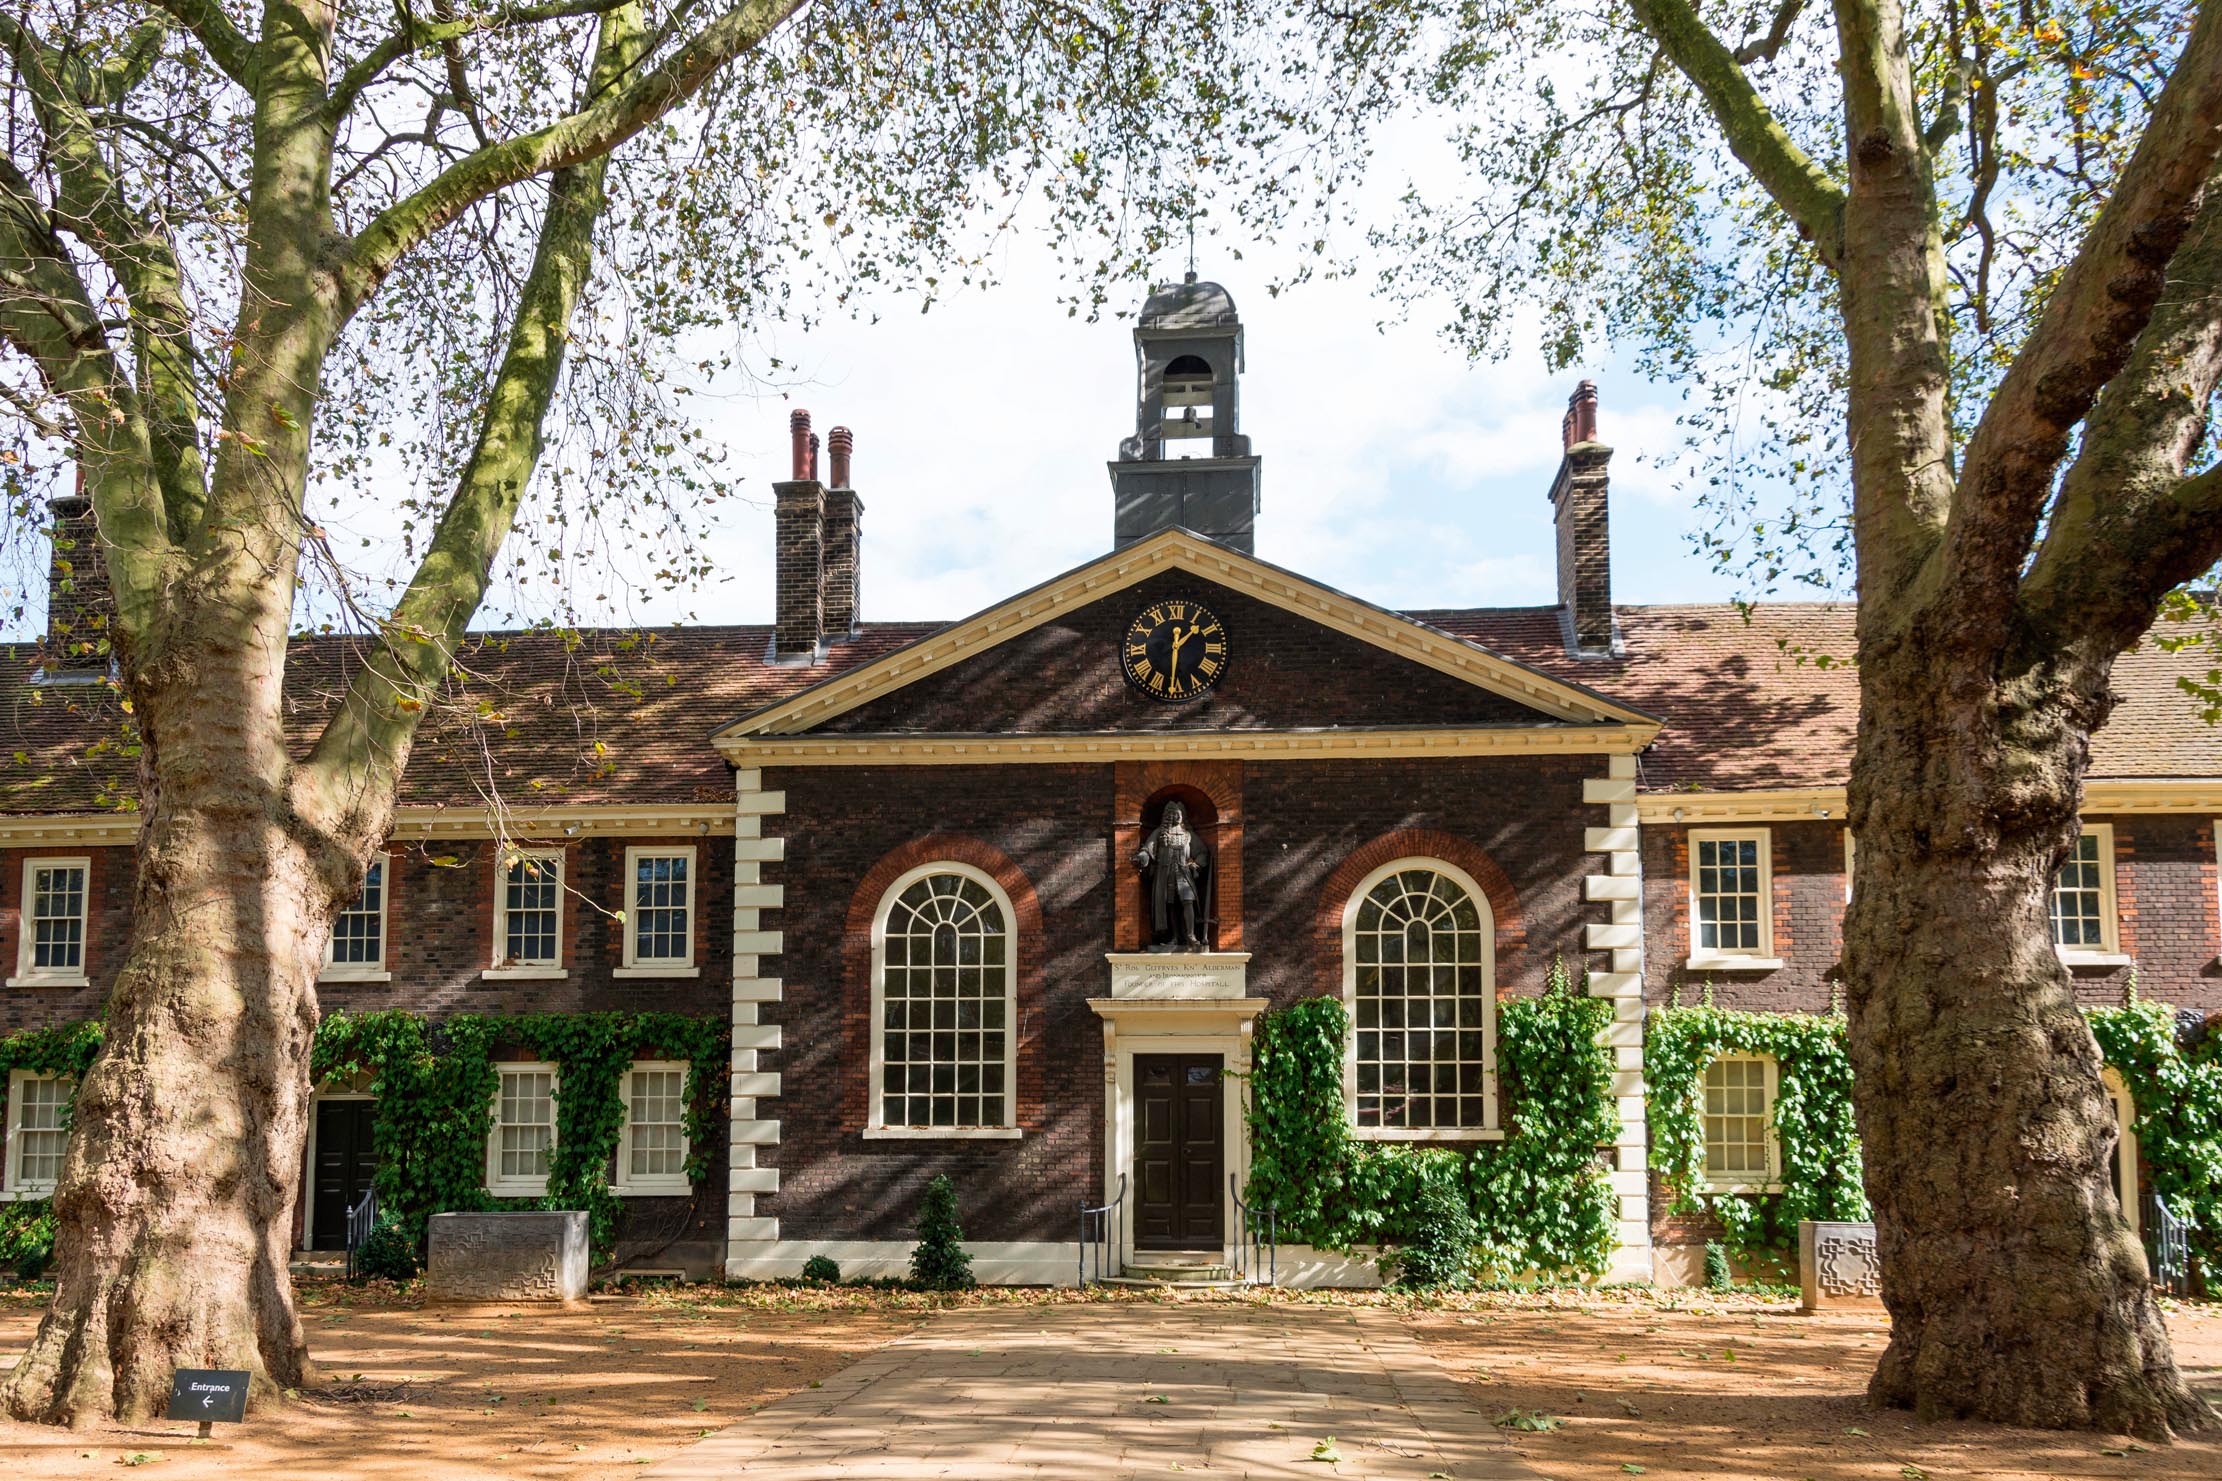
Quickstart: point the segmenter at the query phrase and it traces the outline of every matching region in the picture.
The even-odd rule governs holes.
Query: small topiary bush
[[[35,1281],[43,1274],[53,1257],[57,1223],[49,1200],[37,1199],[0,1206],[0,1266],[12,1269],[17,1280]]]
[[[385,1279],[400,1282],[415,1278],[420,1268],[416,1243],[400,1219],[381,1216],[356,1254],[354,1269],[358,1278]]]
[[[945,1174],[935,1176],[927,1186],[920,1208],[917,1227],[919,1239],[911,1254],[911,1277],[918,1286],[931,1290],[965,1290],[975,1286],[969,1254],[962,1247],[963,1234],[958,1218],[956,1194],[951,1179]]]
[[[805,1262],[801,1272],[801,1279],[807,1282],[830,1284],[838,1283],[842,1277],[838,1263],[826,1255],[813,1255]]]
[[[1464,1164],[1456,1158],[1445,1158],[1442,1166],[1427,1165],[1422,1172],[1414,1201],[1412,1237],[1398,1255],[1398,1284],[1407,1289],[1432,1290],[1465,1285],[1479,1231],[1458,1178]]]
[[[1705,1286],[1715,1291],[1731,1290],[1733,1286],[1733,1276],[1726,1249],[1719,1241],[1707,1241],[1703,1250]]]

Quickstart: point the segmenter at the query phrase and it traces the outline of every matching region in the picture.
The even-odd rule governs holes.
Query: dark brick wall
[[[23,986],[0,990],[0,1034],[99,1017],[127,945],[135,851],[127,847],[94,848],[62,846],[25,850],[0,850],[0,972],[12,977],[16,973],[21,940],[25,860],[33,858],[89,857],[89,906],[85,962],[87,987]]]
[[[1693,1003],[1709,983],[1720,1006],[1763,1011],[1812,1012],[1828,1009],[1842,954],[1844,828],[1833,821],[1765,824],[1770,834],[1774,956],[1786,964],[1779,970],[1686,972],[1684,966],[1691,954],[1689,827],[1646,826],[1642,831],[1646,932],[1646,999],[1656,1006],[1668,1002],[1679,983],[1684,1001]],[[1733,825],[1700,825],[1695,831],[1736,831]]]
[[[957,1180],[969,1237],[988,1240],[1065,1240],[1078,1197],[1099,1187],[1104,1087],[1101,1021],[1085,1001],[1108,993],[1115,910],[1114,883],[1127,877],[1111,841],[1118,790],[1113,766],[1030,765],[1002,767],[768,768],[764,786],[785,793],[787,812],[766,825],[789,842],[776,876],[788,904],[761,922],[784,933],[783,1000],[763,1012],[784,1027],[783,1046],[765,1062],[782,1074],[782,1095],[762,1108],[781,1122],[781,1143],[758,1154],[782,1170],[781,1189],[758,1208],[779,1218],[784,1239],[906,1238],[923,1183],[941,1171]],[[1580,961],[1581,879],[1603,863],[1581,851],[1582,829],[1603,815],[1581,803],[1581,780],[1604,772],[1600,757],[1259,763],[1241,768],[1244,903],[1251,992],[1283,1003],[1339,986],[1339,925],[1344,873],[1402,838],[1432,836],[1490,891],[1499,927],[1499,990],[1536,992],[1553,952]],[[1032,892],[1042,921],[1039,953],[1020,951],[1019,1142],[864,1139],[869,956],[852,945],[878,900],[861,898],[859,884],[919,859],[916,842],[931,836],[964,840],[972,862],[1003,858]]]
[[[1130,730],[1242,730],[1283,727],[1404,724],[1525,724],[1545,718],[1519,704],[1238,592],[1178,573],[1160,576],[1058,618],[925,680],[851,710],[817,729],[845,733],[932,731],[991,733]],[[1134,692],[1117,665],[1118,646],[1137,612],[1166,597],[1189,597],[1207,605],[1229,629],[1229,665],[1219,685],[1201,700],[1176,705],[1152,701]]]
[[[1786,965],[1773,972],[1684,972],[1690,949],[1688,827],[1645,827],[1642,836],[1646,902],[1647,1000],[1665,1003],[1679,981],[1685,1001],[1693,1001],[1709,982],[1721,1006],[1766,1011],[1822,1011],[1830,1005],[1832,983],[1840,971],[1844,909],[1844,828],[1834,821],[1770,824],[1775,953]],[[2139,991],[2148,997],[2212,1012],[2222,1009],[2222,916],[2218,916],[2215,849],[2212,820],[2192,815],[2126,814],[2091,818],[2113,826],[2120,950],[2136,960]],[[2078,999],[2092,1004],[2121,1002],[2131,971],[2126,967],[2077,967],[2072,970]]]
[[[1552,492],[1559,601],[1570,613],[1577,644],[1585,652],[1604,652],[1610,648],[1613,623],[1610,572],[1607,464],[1611,451],[1591,444],[1567,452]]]
[[[775,483],[775,648],[778,655],[803,657],[813,654],[824,631],[824,534],[825,492],[821,483],[811,480]]]

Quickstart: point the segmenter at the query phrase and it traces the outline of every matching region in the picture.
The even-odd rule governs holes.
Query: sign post
[[[251,1374],[245,1370],[210,1370],[178,1369],[175,1374],[165,1418],[176,1420],[189,1420],[198,1422],[198,1438],[207,1439],[212,1435],[214,1422],[237,1423],[244,1419]]]

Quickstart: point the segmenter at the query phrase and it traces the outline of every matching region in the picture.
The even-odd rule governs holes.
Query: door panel
[[[312,1248],[319,1250],[344,1250],[347,1212],[359,1202],[371,1184],[378,1162],[372,1134],[373,1100],[325,1100],[317,1103],[316,1153],[312,1176],[313,1219]]]
[[[1135,1242],[1138,1249],[1216,1250],[1223,1242],[1223,1201],[1220,1190],[1224,1178],[1222,1058],[1217,1055],[1137,1055],[1135,1061]]]

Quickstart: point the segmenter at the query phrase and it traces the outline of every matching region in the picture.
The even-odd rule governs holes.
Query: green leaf
[[[1309,1460],[1328,1463],[1338,1463],[1343,1459],[1337,1447],[1335,1436],[1329,1436],[1324,1440],[1316,1443],[1311,1452]]]

